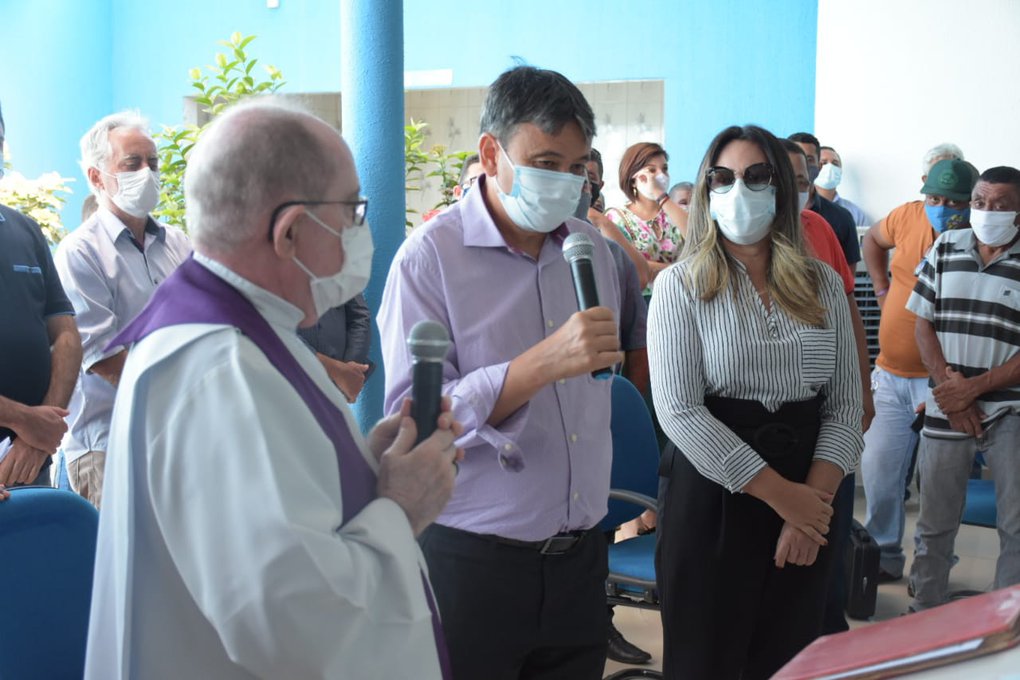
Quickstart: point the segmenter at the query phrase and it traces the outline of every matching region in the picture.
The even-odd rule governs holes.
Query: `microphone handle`
[[[577,259],[570,263],[571,271],[578,308],[583,311],[599,305],[599,298],[592,263],[589,259]]]
[[[583,311],[593,307],[599,306],[599,298],[592,263],[590,259],[575,259],[570,262],[571,273],[576,297],[579,309]],[[591,372],[594,379],[605,379],[612,375],[612,367],[605,367]]]
[[[413,366],[412,398],[411,415],[415,422],[417,431],[416,446],[431,435],[437,428],[437,420],[440,414],[441,405],[442,371],[442,362],[416,361]]]

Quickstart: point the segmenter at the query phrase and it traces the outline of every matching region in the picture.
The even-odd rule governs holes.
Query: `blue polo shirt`
[[[50,250],[39,226],[31,219],[10,208],[0,205],[0,338],[0,395],[20,403],[33,406],[41,404],[50,384],[51,358],[47,319],[52,315],[73,314],[73,308],[66,295],[56,272]],[[9,429],[0,427],[0,442],[14,434]]]

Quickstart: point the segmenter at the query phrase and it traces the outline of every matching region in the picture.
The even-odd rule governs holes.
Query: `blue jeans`
[[[53,479],[53,486],[64,490],[73,491],[68,478],[65,455],[62,449],[58,449],[58,453],[54,464]]]
[[[926,400],[928,379],[900,377],[876,367],[872,374],[872,387],[876,414],[869,430],[864,435],[865,446],[862,456],[861,469],[866,499],[866,512],[865,527],[881,548],[880,568],[894,577],[901,577],[904,568],[905,558],[902,546],[905,522],[904,501],[905,479],[919,435],[910,428],[916,416],[915,408]]]

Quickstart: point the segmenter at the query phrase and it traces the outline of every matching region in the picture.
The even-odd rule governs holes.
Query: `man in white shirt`
[[[112,408],[127,351],[108,342],[143,309],[156,287],[187,258],[191,248],[182,230],[156,222],[150,215],[159,201],[158,155],[146,121],[136,113],[127,111],[101,118],[81,139],[81,165],[89,185],[99,204],[98,210],[59,244],[54,260],[63,286],[74,307],[76,323],[81,336],[83,354],[78,381],[68,407],[70,428],[62,443],[71,487],[97,507],[101,506],[104,469]]]
[[[192,151],[185,181],[188,220],[197,250],[156,292],[149,306],[113,342],[130,348],[113,414],[104,509],[101,515],[86,667],[86,678],[449,678],[446,649],[416,536],[437,516],[452,492],[460,427],[446,411],[439,416],[437,430],[417,447],[408,402],[363,440],[339,390],[295,331],[364,289],[371,263],[371,239],[352,155],[340,136],[321,120],[273,100],[259,100],[230,109],[212,124]]]

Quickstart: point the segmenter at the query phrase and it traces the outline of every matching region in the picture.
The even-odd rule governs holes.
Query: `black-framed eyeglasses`
[[[741,176],[745,185],[749,189],[753,191],[761,191],[771,185],[774,174],[774,170],[770,163],[764,162],[751,165],[746,168]],[[706,174],[708,187],[713,193],[727,193],[734,185],[738,175],[731,169],[723,166],[715,166],[708,169]]]
[[[269,239],[272,240],[272,233],[276,220],[281,212],[287,208],[296,205],[323,205],[336,204],[352,206],[353,210],[352,219],[352,226],[360,226],[364,225],[367,215],[368,199],[364,197],[360,197],[356,200],[333,200],[327,201],[305,200],[298,200],[285,202],[277,206],[272,213],[269,224]]]

